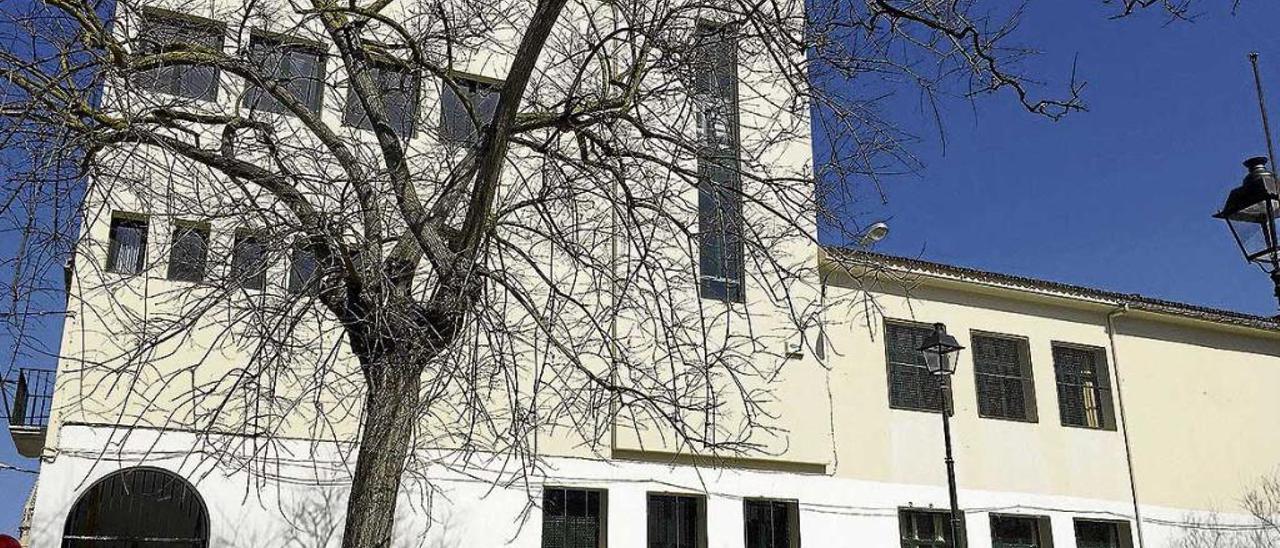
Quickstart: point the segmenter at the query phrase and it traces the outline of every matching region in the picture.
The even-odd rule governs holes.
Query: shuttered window
[[[705,525],[705,509],[702,497],[691,496],[656,494],[649,494],[647,504],[647,548],[704,548],[706,536]]]
[[[1027,340],[1018,338],[981,333],[974,333],[971,338],[979,416],[1033,422],[1037,420],[1035,395]]]
[[[691,83],[698,120],[698,175],[699,287],[701,297],[727,301],[743,301],[744,267],[742,193],[739,158],[737,48],[737,35],[731,27],[701,21],[697,26],[693,65],[696,73]]]
[[[238,231],[235,239],[232,256],[232,277],[241,287],[260,290],[265,287],[266,271],[267,267],[265,245],[259,237],[249,231]]]
[[[249,50],[249,61],[257,66],[261,75],[289,93],[313,113],[320,112],[325,72],[325,59],[323,53],[317,46],[289,41],[277,38],[254,34],[251,38]],[[261,87],[250,85],[243,98],[243,105],[247,108],[277,113],[289,112],[274,96]]]
[[[929,373],[922,353],[918,350],[925,338],[933,332],[933,328],[921,325],[892,322],[885,322],[885,341],[887,354],[890,407],[894,408],[937,412],[943,409],[943,400],[941,396],[938,376]]]
[[[991,528],[992,548],[1048,548],[1052,547],[1049,518],[1041,516],[1034,516],[991,514]]]
[[[203,281],[205,274],[208,253],[209,233],[207,229],[198,225],[183,223],[174,225],[167,275],[169,280],[196,282]]]
[[[453,76],[453,86],[442,82],[441,117],[441,138],[447,142],[468,145],[477,145],[481,131],[493,121],[500,96],[500,91],[497,85],[459,76]]]
[[[290,264],[288,284],[288,290],[293,293],[300,293],[314,290],[316,285],[316,273],[318,266],[315,254],[303,245],[299,244],[294,246],[290,258]]]
[[[546,488],[543,497],[542,548],[598,548],[604,546],[604,499],[605,493],[597,490],[554,488]]]
[[[395,134],[403,138],[410,138],[413,134],[418,110],[419,80],[405,68],[381,63],[370,70],[370,75],[378,89],[384,103],[390,125]],[[348,91],[343,116],[343,125],[365,129],[373,129],[372,123],[352,85]]]
[[[793,501],[765,500],[761,499],[746,499],[744,503],[744,517],[746,548],[799,548],[799,519],[798,504]]]
[[[110,227],[107,266],[107,271],[124,274],[138,274],[142,272],[146,259],[148,223],[144,219],[116,217],[112,219]]]
[[[1093,520],[1075,519],[1074,525],[1077,548],[1132,548],[1132,542],[1129,523],[1119,521]]]
[[[1061,420],[1063,425],[1100,429],[1115,429],[1111,404],[1111,391],[1102,349],[1060,344],[1054,344],[1053,355]]]
[[[954,546],[952,542],[950,528],[950,514],[945,511],[910,509],[901,509],[899,513],[901,544],[902,548],[950,548]],[[960,534],[963,535],[963,523],[961,521]]]
[[[224,36],[224,27],[218,23],[194,18],[150,12],[143,16],[141,30],[137,38],[138,52],[145,54],[155,54],[173,51],[192,51],[205,50],[222,51]],[[218,90],[219,68],[208,66],[197,66],[189,64],[169,64],[141,72],[134,80],[142,87],[176,96],[211,101],[216,99]]]

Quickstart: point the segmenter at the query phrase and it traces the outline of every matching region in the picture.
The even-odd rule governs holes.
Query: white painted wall
[[[531,480],[528,490],[519,483],[509,488],[494,487],[494,480],[505,477],[483,463],[465,471],[434,464],[409,473],[398,508],[396,546],[442,548],[540,547],[540,514],[531,504],[542,485],[595,487],[608,490],[608,547],[613,548],[645,547],[645,501],[647,492],[686,492],[707,497],[708,548],[736,548],[744,546],[741,503],[744,497],[773,497],[800,501],[802,545],[809,547],[898,547],[897,508],[907,506],[945,508],[947,498],[945,486],[882,483],[794,473],[704,469],[656,464],[575,459],[551,459],[541,477]],[[69,425],[62,429],[61,451],[42,468],[30,543],[35,548],[58,546],[65,516],[80,493],[105,474],[140,462],[177,472],[192,481],[210,511],[211,547],[338,546],[345,500],[343,463],[332,444],[317,446],[304,442],[286,442],[279,447],[298,455],[294,461],[238,467],[229,462],[216,463],[191,450],[201,444],[191,434],[117,430]],[[958,495],[966,514],[971,548],[989,547],[989,512],[1049,515],[1056,548],[1074,548],[1072,518],[1132,519],[1131,506],[1123,502],[962,489]],[[1148,548],[1173,547],[1188,512],[1171,508],[1143,507]],[[1226,522],[1242,516],[1219,516]]]

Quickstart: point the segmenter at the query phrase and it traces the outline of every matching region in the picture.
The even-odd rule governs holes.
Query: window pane
[[[654,495],[650,494],[648,500],[648,548],[697,548],[697,541],[703,526],[699,509],[700,500],[696,497],[667,495]]]
[[[991,527],[993,548],[1039,548],[1039,542],[1038,519],[1033,517],[1005,516],[992,515],[991,520]]]
[[[445,141],[468,145],[476,145],[481,130],[492,122],[500,96],[499,89],[493,85],[455,76],[454,83],[458,87],[457,91],[446,83],[442,83],[441,108],[441,136]],[[467,109],[468,104],[474,111],[476,120],[473,120]]]
[[[110,228],[107,268],[108,271],[126,274],[137,274],[141,272],[144,266],[146,254],[147,230],[148,225],[146,221],[142,220],[116,218],[112,220]]]
[[[188,225],[177,225],[174,229],[170,258],[168,268],[168,279],[182,281],[203,281],[208,248],[208,231],[199,227]]]
[[[251,38],[249,56],[251,62],[257,66],[262,76],[271,80],[289,92],[311,112],[320,112],[324,72],[324,58],[322,53],[307,45],[289,43],[276,39],[256,35]],[[243,103],[245,107],[283,114],[288,110],[264,89],[253,86],[245,94]]]
[[[951,546],[950,537],[950,516],[948,512],[917,510],[901,510],[899,514],[903,548],[942,548]],[[963,526],[959,529],[963,533]]]
[[[265,288],[266,268],[265,246],[258,237],[246,234],[237,234],[234,245],[232,261],[232,279],[243,287],[251,289],[261,289]]]
[[[288,288],[289,292],[298,293],[314,289],[315,285],[316,272],[318,264],[313,253],[302,247],[295,247],[291,256]]]
[[[1110,398],[1108,381],[1100,371],[1097,350],[1062,346],[1054,346],[1053,351],[1055,374],[1057,379],[1060,411],[1063,424],[1093,428],[1104,428],[1103,403]]]
[[[738,40],[732,30],[723,26],[700,23],[696,33],[693,64],[696,73],[691,90],[696,106],[699,150],[698,159],[700,296],[709,299],[739,301],[744,300],[744,259],[737,127],[738,123],[736,52]]]
[[[744,505],[744,519],[746,543],[746,548],[791,548],[791,512],[796,511],[796,506],[792,503],[781,501],[757,500],[745,500]]]
[[[384,65],[372,69],[370,75],[378,88],[388,115],[388,121],[397,135],[403,138],[412,136],[417,113],[418,87],[417,78],[403,69]],[[346,102],[344,109],[343,124],[348,126],[372,130],[373,126],[353,87],[349,86]]]
[[[1024,377],[1026,369],[1023,362],[1025,341],[1011,338],[984,336],[975,335],[972,339],[976,381],[977,385],[979,412],[981,416],[1025,420],[1029,418],[1025,399],[1028,392],[1025,387],[1031,380]]]
[[[890,403],[891,407],[916,410],[939,411],[943,409],[943,401],[938,377],[929,373],[925,366],[923,355],[918,349],[932,332],[931,328],[891,323],[886,323],[885,328],[886,351],[889,363]]]
[[[215,23],[149,14],[143,20],[141,31],[137,38],[138,50],[143,53],[152,54],[178,50],[205,49],[221,50],[223,43],[223,28]],[[211,101],[216,99],[219,74],[218,68],[175,64],[141,72],[136,81],[142,87],[178,96]]]
[[[1119,523],[1100,521],[1076,520],[1075,525],[1077,548],[1120,548]]]

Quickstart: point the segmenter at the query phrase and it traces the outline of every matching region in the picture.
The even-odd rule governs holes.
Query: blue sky
[[[1024,64],[1049,84],[1063,84],[1076,58],[1079,78],[1089,82],[1084,93],[1090,110],[1055,123],[1026,114],[1007,94],[944,103],[945,155],[929,112],[922,110],[918,96],[903,94],[888,102],[886,114],[923,139],[913,150],[926,166],[918,173],[891,181],[887,205],[865,204],[868,218],[888,218],[892,234],[876,248],[885,252],[1261,314],[1275,314],[1269,279],[1242,261],[1224,226],[1209,216],[1244,173],[1241,160],[1264,152],[1246,53],[1254,49],[1262,53],[1263,74],[1273,98],[1280,98],[1280,40],[1274,29],[1280,18],[1280,4],[1247,0],[1233,16],[1229,0],[1200,2],[1201,15],[1196,22],[1167,25],[1164,18],[1150,14],[1119,21],[1107,19],[1112,12],[1098,1],[1039,2],[1028,5],[1017,41],[1046,52]],[[0,532],[14,533],[32,476],[0,469]],[[0,462],[31,468],[38,463],[16,456],[6,431],[0,442]],[[0,332],[0,347],[8,358],[13,341]],[[19,357],[25,364],[48,365],[47,357]],[[49,345],[57,346],[57,330],[49,326]]]

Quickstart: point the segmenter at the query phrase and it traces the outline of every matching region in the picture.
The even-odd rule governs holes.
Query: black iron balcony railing
[[[50,415],[55,376],[55,370],[43,369],[21,368],[13,377],[3,381],[3,397],[8,421],[11,428],[39,429],[47,427]]]

